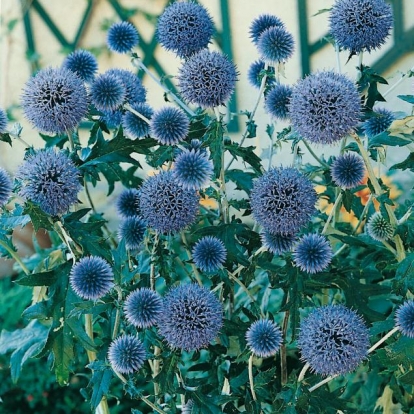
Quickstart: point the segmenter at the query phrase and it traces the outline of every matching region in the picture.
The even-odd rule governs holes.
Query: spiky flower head
[[[206,186],[210,180],[213,174],[213,164],[208,155],[204,150],[196,150],[192,149],[190,150],[184,150],[176,157],[173,171],[173,175],[183,188],[190,190],[198,190]]]
[[[138,116],[134,112],[126,111],[122,118],[122,125],[127,136],[132,139],[136,139],[144,137],[149,135],[150,128],[148,122]],[[136,103],[131,105],[132,109],[142,115],[149,120],[150,120],[153,114],[153,110],[148,104],[144,103]]]
[[[116,207],[119,214],[124,218],[135,216],[139,215],[139,190],[131,188],[133,189],[124,189],[119,195],[116,202]]]
[[[229,100],[234,90],[238,74],[235,65],[222,53],[215,51],[210,51],[205,49],[193,55],[181,65],[178,76],[179,86],[182,96],[189,102],[204,108],[212,108],[225,103]]]
[[[371,138],[387,130],[393,122],[395,118],[394,114],[390,111],[384,108],[375,109],[373,115],[364,122],[363,126],[365,134],[370,138]]]
[[[118,128],[121,124],[122,120],[123,112],[121,109],[115,109],[117,110],[101,111],[103,114],[100,118],[101,121],[104,122],[107,128],[112,129]]]
[[[30,156],[21,164],[16,173],[16,178],[21,180],[21,188],[19,193],[24,199],[32,201],[36,204],[46,213],[55,216],[67,212],[70,206],[77,202],[77,195],[81,188],[79,181],[80,173],[66,153],[62,151],[56,152],[52,149],[41,150]]]
[[[90,94],[92,102],[99,111],[113,111],[119,108],[124,103],[126,95],[126,90],[124,84],[118,77],[108,73],[103,73],[103,74],[96,76],[91,86]]]
[[[88,104],[87,93],[83,81],[73,72],[64,68],[55,68],[50,67],[40,70],[37,74],[29,79],[24,88],[21,98],[21,102],[25,116],[36,128],[43,132],[50,133],[65,133],[77,127],[80,122],[87,112]]]
[[[132,104],[146,102],[146,97],[147,91],[139,77],[134,73],[128,70],[116,68],[112,68],[105,72],[107,74],[112,75],[116,77],[121,81],[124,86],[125,90],[125,102]]]
[[[262,60],[257,60],[252,63],[249,67],[247,75],[248,80],[251,85],[256,88],[260,89],[263,76],[264,76],[265,62]],[[267,70],[267,75],[265,83],[265,88],[270,88],[274,86],[276,82],[275,75],[275,70],[273,66],[269,66]]]
[[[339,155],[331,165],[331,172],[332,178],[335,184],[342,188],[349,189],[356,187],[361,184],[365,176],[365,165],[362,157],[357,154],[353,152],[346,152],[345,154]]]
[[[107,261],[100,257],[96,256],[88,256],[80,259],[72,268],[70,274],[70,284],[77,295],[82,298],[88,300],[96,300],[106,295],[114,285],[114,274],[111,267]]]
[[[317,199],[317,195],[309,179],[303,175],[295,168],[273,168],[263,174],[263,176],[255,180],[253,186],[250,197],[250,201],[254,217],[259,224],[267,231],[271,233],[286,234],[296,234],[302,226],[306,225],[316,210],[315,206]]]
[[[63,62],[62,67],[63,67],[77,74],[80,78],[86,82],[92,81],[98,69],[98,64],[95,56],[90,52],[82,49],[78,49],[68,55]]]
[[[408,300],[398,307],[395,315],[396,325],[398,327],[402,334],[410,338],[414,338],[414,300]]]
[[[127,297],[124,304],[124,310],[127,321],[136,327],[141,328],[148,328],[156,324],[162,311],[162,297],[154,291],[148,288],[141,288],[133,291]]]
[[[0,134],[1,134],[5,133],[7,129],[8,119],[6,112],[1,108],[0,109]]]
[[[296,236],[293,234],[288,234],[270,233],[267,231],[263,231],[260,235],[262,243],[271,253],[275,254],[280,255],[291,250],[296,240]]]
[[[192,251],[193,258],[195,265],[203,271],[210,273],[212,273],[218,270],[226,260],[227,252],[224,244],[221,240],[216,237],[212,236],[205,236],[200,239],[195,245]]]
[[[258,50],[263,60],[271,64],[276,64],[285,61],[292,56],[294,49],[294,40],[292,34],[283,27],[277,26],[272,26],[264,31],[260,36],[257,45]]]
[[[150,126],[150,134],[159,142],[164,145],[175,145],[185,139],[189,131],[189,126],[190,122],[187,116],[182,109],[170,106],[166,106],[155,111],[151,119]]]
[[[252,21],[251,25],[249,30],[250,36],[254,44],[258,43],[260,38],[264,31],[272,27],[279,27],[284,28],[284,24],[281,19],[276,16],[268,14],[262,14]]]
[[[345,136],[353,131],[359,122],[360,110],[360,96],[354,83],[344,75],[329,71],[323,71],[314,73],[298,82],[294,88],[290,100],[289,111],[292,124],[295,130],[304,138],[312,142],[320,144],[331,144],[339,141]]]
[[[175,52],[179,57],[186,58],[195,53],[207,47],[215,31],[213,21],[207,10],[200,4],[193,2],[174,2],[164,10],[158,20],[156,35],[160,44],[167,50]]]
[[[10,197],[12,190],[12,185],[13,187],[12,181],[8,173],[4,169],[0,167],[0,207],[3,207],[8,201]]]
[[[117,372],[121,374],[132,374],[140,369],[147,358],[147,353],[141,341],[136,336],[123,334],[125,335],[120,336],[111,342],[108,351],[108,359],[112,368]]]
[[[380,212],[375,212],[370,218],[367,223],[366,230],[369,236],[371,236],[374,240],[381,241],[385,241],[393,236],[394,232],[394,228],[393,227],[388,220],[384,218]]]
[[[366,358],[369,345],[369,332],[362,319],[356,312],[342,305],[331,305],[313,309],[309,315],[301,321],[299,330],[298,341],[298,347],[301,351],[302,359],[309,364],[311,369],[315,372],[322,375],[339,375],[348,373],[356,369],[359,364]]]
[[[375,50],[384,44],[390,33],[393,24],[392,7],[383,0],[336,0],[331,10],[329,18],[330,28],[330,32],[338,45],[342,48],[348,50],[353,53]]]
[[[279,84],[273,87],[268,93],[266,97],[265,104],[265,108],[268,113],[273,117],[282,120],[286,120],[289,116],[289,104],[292,93],[292,87],[287,85]]]
[[[223,310],[222,305],[213,293],[206,288],[195,284],[188,284],[184,285],[180,285],[171,289],[164,298],[163,303],[163,309],[158,322],[159,335],[163,336],[171,348],[176,348],[188,351],[197,350],[208,346],[210,342],[216,338],[222,326]]]
[[[118,228],[118,238],[125,241],[125,245],[128,250],[137,250],[141,245],[144,238],[145,233],[146,229],[146,223],[138,216],[131,216],[133,217],[128,217],[122,220],[121,221]]]
[[[275,355],[279,350],[283,340],[281,329],[272,321],[267,319],[263,319],[253,323],[249,328],[246,334],[247,345],[255,355],[264,358]]]
[[[162,233],[169,232],[179,232],[195,221],[199,207],[199,196],[195,190],[188,190],[183,188],[174,177],[172,171],[164,171],[152,176],[148,177],[144,182],[140,190],[140,194],[139,207],[143,218],[147,222],[148,226]]]
[[[320,272],[326,269],[331,261],[333,254],[332,249],[327,239],[323,235],[315,234],[307,234],[300,239],[294,250],[293,256],[295,265],[302,270],[312,274]]]
[[[139,41],[139,36],[137,30],[131,23],[124,21],[112,24],[108,31],[107,36],[107,45],[110,50],[114,52],[121,53],[127,53],[131,51],[134,47],[138,45]]]

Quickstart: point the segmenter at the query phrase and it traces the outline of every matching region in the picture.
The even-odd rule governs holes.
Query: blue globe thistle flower
[[[174,177],[171,171],[163,171],[156,175],[148,177],[144,182],[140,190],[140,194],[139,207],[143,218],[147,222],[148,226],[162,233],[169,232],[179,232],[195,221],[199,207],[199,196],[195,190],[188,190],[183,188]]]
[[[110,50],[114,52],[121,53],[127,53],[131,51],[134,47],[138,45],[139,41],[139,36],[137,30],[131,23],[124,21],[113,24],[109,29],[107,35],[107,45]]]
[[[265,108],[268,113],[273,117],[282,120],[286,120],[289,116],[289,104],[292,93],[292,87],[286,85],[278,84],[273,87],[268,93],[266,97],[265,104]]]
[[[136,216],[132,216],[124,219],[120,222],[118,230],[118,234],[119,240],[125,240],[125,245],[128,250],[136,250],[140,247],[143,240],[146,229],[146,224],[140,217]]]
[[[369,332],[362,319],[358,314],[342,305],[331,305],[313,309],[309,315],[301,321],[297,343],[302,355],[302,359],[309,364],[311,369],[315,372],[322,375],[339,375],[348,373],[356,369],[359,364],[366,358],[369,345]]]
[[[296,168],[272,168],[261,177],[255,180],[253,186],[250,197],[250,201],[254,218],[265,230],[271,233],[284,234],[296,234],[302,226],[306,225],[316,210],[315,206],[317,199],[317,195],[310,180],[299,172]]]
[[[399,329],[403,335],[410,338],[414,338],[414,300],[408,300],[403,304],[399,306],[396,312],[395,316],[396,324]]]
[[[0,109],[0,134],[1,134],[5,133],[7,129],[8,119],[6,112],[1,108]]]
[[[0,167],[0,207],[3,207],[8,201],[10,197],[12,190],[13,184],[11,179],[8,173],[4,169]]]
[[[293,234],[286,234],[270,233],[267,231],[263,231],[260,235],[262,243],[271,253],[275,254],[280,255],[286,252],[291,251],[296,240],[296,236]]]
[[[368,51],[375,50],[385,43],[386,39],[389,35],[393,24],[392,7],[383,0],[337,0],[331,10],[329,18],[330,28],[330,32],[338,45],[342,48],[348,50],[353,53],[358,53],[362,51]]]
[[[81,188],[79,181],[80,173],[71,160],[64,152],[56,152],[52,149],[41,150],[27,158],[19,167],[16,176],[21,182],[21,188],[19,193],[24,199],[29,200],[37,204],[45,213],[55,216],[67,212],[70,206],[77,202],[77,195]]]
[[[227,252],[223,242],[216,237],[210,236],[205,236],[200,239],[195,245],[192,251],[193,258],[195,265],[203,271],[210,273],[212,273],[218,270],[226,260]]]
[[[186,114],[181,109],[169,106],[161,108],[154,113],[151,119],[150,126],[150,133],[157,141],[164,145],[175,145],[186,138],[189,131],[189,126],[190,122]]]
[[[302,237],[295,248],[293,254],[295,265],[302,270],[312,274],[320,272],[326,269],[331,261],[333,254],[332,249],[327,239],[323,235],[315,234],[307,234]]]
[[[88,300],[96,300],[106,295],[114,285],[114,274],[111,267],[107,261],[97,256],[82,257],[72,268],[70,274],[70,284],[77,295],[82,298]]]
[[[108,359],[112,368],[117,372],[121,374],[132,374],[140,369],[147,358],[147,353],[141,341],[136,336],[124,334],[113,341],[111,343],[108,350]]]
[[[130,111],[126,111],[122,118],[122,125],[127,136],[132,139],[136,139],[144,137],[149,135],[150,128],[148,122],[147,122]],[[136,103],[131,105],[132,109],[136,111],[148,119],[152,119],[151,118],[153,114],[153,110],[148,104],[144,103]]]
[[[148,328],[156,324],[162,311],[162,298],[154,291],[148,288],[142,288],[132,291],[127,297],[124,304],[124,310],[127,321],[136,327],[141,328]]]
[[[125,88],[125,101],[132,104],[145,102],[146,100],[147,91],[142,82],[138,76],[132,72],[128,70],[116,68],[112,68],[105,72],[107,74],[112,75],[116,77],[121,81]]]
[[[374,110],[374,116],[371,117],[364,122],[363,126],[365,134],[370,138],[371,138],[387,130],[393,122],[395,118],[392,112],[384,108],[379,108]]]
[[[106,127],[110,129],[114,129],[118,128],[121,124],[122,121],[123,111],[118,109],[117,110],[103,111],[101,111],[103,114],[100,118],[101,121],[105,123]]]
[[[394,232],[394,228],[389,222],[389,221],[384,218],[380,212],[375,212],[369,219],[367,223],[366,230],[369,236],[371,236],[374,240],[381,241],[385,241],[393,236]]]
[[[331,144],[338,141],[351,132],[358,125],[360,114],[360,98],[355,84],[345,76],[331,71],[315,72],[299,82],[294,88],[291,96],[289,109],[291,121],[294,128],[302,137],[312,142],[322,144]]]
[[[161,336],[164,337],[171,348],[179,348],[187,351],[198,350],[209,345],[210,342],[216,338],[222,326],[223,310],[222,305],[213,293],[206,288],[195,284],[187,284],[185,285],[180,285],[171,289],[164,298],[163,303],[163,310],[158,321],[158,329]]]
[[[131,217],[139,215],[139,191],[136,189],[124,189],[119,195],[116,202],[116,207],[119,214],[124,218]]]
[[[273,15],[267,14],[263,14],[258,17],[252,21],[251,25],[249,30],[250,36],[254,44],[258,43],[261,36],[264,31],[272,27],[278,27],[285,28],[284,23],[277,17]]]
[[[263,32],[260,37],[257,44],[258,50],[263,60],[271,64],[281,62],[286,60],[292,56],[294,49],[294,40],[292,35],[284,27],[272,26]]]
[[[78,49],[68,55],[63,62],[62,67],[67,69],[77,74],[80,78],[86,82],[92,81],[98,69],[98,64],[96,59],[94,55],[90,52],[82,49]]]
[[[259,60],[252,63],[249,67],[247,75],[249,83],[255,88],[260,89],[264,71],[265,63],[263,60]],[[275,70],[273,66],[269,66],[267,70],[268,75],[267,75],[265,83],[265,88],[269,88],[273,87],[276,83],[275,74]]]
[[[279,350],[283,340],[281,329],[272,321],[267,319],[263,319],[255,322],[250,326],[246,334],[246,338],[247,344],[253,353],[258,356],[264,358],[275,355]]]
[[[39,71],[35,76],[31,77],[24,87],[21,99],[21,102],[25,116],[36,128],[43,132],[50,133],[64,133],[77,127],[80,122],[87,112],[88,106],[87,92],[83,82],[74,72],[64,68],[53,68],[49,67]]]
[[[124,103],[126,95],[126,90],[122,81],[118,77],[109,73],[106,73],[96,76],[91,86],[90,95],[91,93],[91,101],[99,111],[112,111],[116,110]]]
[[[159,18],[158,21],[156,33],[159,43],[167,50],[175,52],[179,57],[186,58],[195,53],[207,47],[215,31],[213,21],[207,10],[200,4],[192,2],[175,2],[166,8]]]
[[[213,164],[205,151],[192,149],[190,150],[184,150],[176,157],[173,172],[175,178],[183,188],[190,190],[198,190],[206,186],[210,180],[213,174]]]
[[[331,167],[331,172],[332,178],[335,184],[342,188],[349,189],[356,187],[361,184],[365,176],[365,165],[362,157],[357,154],[353,152],[347,152],[342,155],[338,156],[332,164]]]
[[[212,108],[225,103],[229,100],[234,90],[238,74],[235,65],[224,55],[218,52],[204,49],[190,57],[180,68],[178,76],[179,86],[182,96],[189,102],[204,108]]]

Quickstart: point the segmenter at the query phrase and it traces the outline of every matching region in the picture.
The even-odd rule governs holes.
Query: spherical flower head
[[[298,346],[301,352],[303,360],[309,364],[311,369],[317,373],[323,375],[340,375],[348,373],[356,369],[359,364],[366,358],[369,345],[369,332],[361,317],[352,310],[340,305],[331,305],[314,309],[300,324],[298,339]]]
[[[146,101],[146,97],[147,91],[142,82],[138,76],[132,72],[128,70],[116,68],[112,68],[105,72],[107,74],[112,75],[116,77],[121,81],[124,86],[125,90],[125,102],[132,104],[138,103],[142,103]]]
[[[263,14],[258,17],[252,21],[251,25],[249,30],[250,36],[254,44],[258,44],[260,38],[264,31],[272,27],[279,27],[284,28],[284,23],[277,17],[273,15],[267,14]]]
[[[331,144],[337,142],[352,131],[358,125],[360,114],[360,98],[355,84],[345,76],[331,71],[315,72],[298,82],[294,88],[291,96],[289,109],[292,125],[297,132],[304,138],[314,143],[323,144]]]
[[[230,98],[234,90],[238,74],[235,65],[224,55],[216,51],[210,51],[205,49],[193,55],[183,63],[179,71],[178,78],[180,91],[184,99],[191,103],[196,104],[203,108],[212,108],[226,103]]]
[[[254,217],[259,224],[267,231],[271,233],[284,234],[296,234],[302,226],[306,225],[316,210],[315,206],[317,199],[317,195],[310,180],[299,172],[296,168],[281,168],[272,168],[261,177],[255,180],[253,186],[250,197],[250,201]]]
[[[113,111],[119,108],[124,103],[126,95],[126,90],[121,80],[112,74],[108,73],[104,73],[95,77],[90,89],[91,98],[92,102],[99,111]]]
[[[279,350],[282,343],[282,333],[279,327],[272,321],[267,319],[263,319],[255,322],[250,326],[246,334],[247,345],[255,355],[264,358],[275,355]]]
[[[137,216],[129,217],[124,219],[120,222],[118,230],[118,234],[119,240],[125,240],[125,245],[128,250],[138,250],[141,245],[144,238],[145,233],[146,229],[146,224],[141,218]]]
[[[82,49],[78,49],[68,55],[61,66],[77,74],[80,78],[86,82],[90,82],[93,80],[96,73],[98,69],[98,64],[96,59],[94,55],[90,52]]]
[[[369,236],[371,236],[374,240],[381,241],[385,241],[392,237],[394,233],[394,229],[390,222],[384,218],[380,212],[375,212],[370,218],[367,223],[366,230]]]
[[[262,59],[266,62],[277,64],[279,62],[285,61],[292,56],[294,49],[294,40],[292,35],[284,27],[276,26],[272,26],[264,31],[261,35],[258,41],[257,46]]]
[[[137,139],[142,138],[149,135],[150,128],[148,122],[136,115],[132,112],[126,111],[122,118],[122,125],[127,136],[132,139]],[[148,104],[144,103],[136,103],[131,105],[132,109],[144,116],[146,118],[150,120],[153,114],[153,110]]]
[[[139,41],[139,36],[137,30],[131,23],[124,21],[113,24],[109,29],[107,35],[107,45],[110,50],[121,54],[130,52],[134,47],[138,45]]]
[[[2,207],[7,204],[11,194],[13,185],[11,179],[9,175],[4,169],[0,167],[0,207]]]
[[[286,252],[291,251],[296,240],[296,236],[293,234],[287,234],[271,233],[267,231],[263,231],[260,236],[262,243],[271,253],[275,254],[280,255]]]
[[[312,274],[320,272],[326,269],[331,261],[333,254],[332,249],[328,241],[324,236],[317,234],[307,234],[300,239],[294,250],[293,256],[295,265],[301,269],[301,270]]]
[[[262,79],[264,75],[265,62],[263,60],[259,60],[252,63],[249,67],[247,75],[249,83],[255,88],[260,89],[261,85]],[[266,78],[265,85],[266,88],[270,88],[274,86],[276,82],[275,75],[275,70],[273,66],[269,66],[267,70],[268,74]]]
[[[396,320],[396,325],[404,336],[406,336],[410,338],[414,338],[414,300],[407,300],[404,304],[400,305],[396,312],[395,318]]]
[[[199,208],[199,196],[195,190],[188,190],[183,188],[174,177],[171,171],[163,171],[156,175],[148,177],[144,182],[140,190],[140,194],[139,207],[143,218],[147,222],[148,226],[162,233],[179,232],[194,222],[196,218]]]
[[[119,128],[120,124],[121,125],[123,113],[122,110],[116,109],[118,110],[101,111],[103,114],[100,118],[101,121],[105,123],[106,127],[110,129],[114,129]]]
[[[346,152],[335,159],[331,166],[331,172],[332,178],[335,184],[345,189],[350,189],[356,187],[361,184],[365,176],[365,165],[362,157],[357,154],[353,152]]]
[[[116,207],[119,214],[124,218],[131,217],[139,215],[139,191],[135,189],[125,189],[120,193],[116,202]]]
[[[154,112],[150,124],[150,133],[157,141],[164,145],[175,145],[185,139],[189,131],[190,122],[187,116],[182,109],[169,106],[165,106]]]
[[[87,112],[88,104],[87,93],[83,81],[73,72],[64,68],[53,68],[49,67],[39,71],[35,76],[31,77],[24,87],[21,99],[21,102],[25,116],[34,126],[42,132],[49,133],[65,133],[77,127],[80,122]]]
[[[190,150],[184,150],[176,157],[173,171],[173,175],[183,188],[190,190],[198,190],[206,186],[210,180],[213,174],[213,164],[208,155],[205,151],[192,149]]]
[[[364,122],[363,127],[366,135],[371,138],[387,130],[393,122],[395,118],[392,112],[384,108],[379,108],[374,110],[374,116],[371,117]]]
[[[90,256],[81,258],[72,268],[70,274],[70,284],[77,295],[82,298],[88,300],[96,300],[106,295],[114,285],[114,274],[111,267],[107,261],[97,256]]]
[[[162,298],[154,291],[148,288],[142,288],[132,291],[127,297],[124,304],[124,310],[127,321],[134,326],[138,328],[148,328],[155,325],[162,312]]]
[[[171,348],[176,349],[176,348],[188,351],[197,350],[208,346],[212,340],[216,338],[222,326],[223,310],[222,305],[213,293],[206,288],[195,284],[188,284],[184,285],[180,285],[171,289],[164,298],[163,303],[163,309],[158,322],[158,329],[161,336],[163,336]]]
[[[77,202],[77,195],[81,188],[79,181],[80,173],[69,157],[62,151],[56,152],[52,149],[41,150],[27,158],[19,167],[16,176],[21,182],[21,188],[19,193],[24,199],[29,200],[37,204],[44,212],[53,216],[59,215],[65,213],[71,206]]]
[[[156,32],[159,43],[167,50],[175,52],[179,57],[186,58],[195,53],[207,47],[215,31],[213,21],[207,10],[200,4],[193,2],[175,2],[166,8],[159,18]]]
[[[203,271],[210,273],[212,273],[216,271],[222,266],[226,259],[227,251],[222,241],[216,237],[210,236],[205,236],[198,241],[195,245],[192,251],[193,258],[195,265]]]
[[[132,374],[140,369],[147,358],[147,353],[141,341],[136,336],[124,334],[113,341],[111,343],[108,350],[108,359],[112,368],[117,372],[121,374]]]
[[[2,134],[6,133],[8,121],[8,118],[6,113],[1,107],[0,109],[0,134]]]
[[[278,84],[271,89],[268,93],[266,97],[265,104],[265,108],[268,113],[273,117],[277,119],[284,120],[288,119],[289,115],[289,104],[292,93],[292,87],[286,85]]]
[[[384,44],[390,33],[393,23],[392,10],[391,5],[387,4],[384,0],[337,0],[331,10],[329,18],[330,28],[330,32],[338,45],[342,48],[354,53],[375,50]]]

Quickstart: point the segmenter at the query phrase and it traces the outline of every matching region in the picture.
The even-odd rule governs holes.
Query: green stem
[[[4,248],[10,255],[19,265],[25,274],[28,275],[31,273],[18,255],[12,248],[2,241],[0,239],[0,246]]]
[[[184,231],[181,231],[181,238],[186,252],[189,260],[191,262],[190,264],[192,268],[194,275],[197,281],[200,286],[204,286],[203,285],[200,274],[197,268],[193,262],[193,260],[192,255],[188,247],[188,244]]]
[[[154,259],[156,251],[159,241],[159,236],[158,232],[155,232],[154,239],[154,244],[151,253],[150,275],[150,286],[151,290],[155,290],[155,266]]]
[[[283,321],[282,330],[283,340],[282,344],[280,348],[281,366],[281,382],[282,386],[286,384],[288,380],[287,369],[287,360],[286,339],[287,331],[290,313],[288,309],[285,313]]]
[[[332,219],[335,214],[335,212],[342,200],[342,193],[340,193],[336,199],[333,207],[331,211],[325,224],[321,234],[324,235],[327,230]]]
[[[257,397],[254,388],[253,369],[253,354],[251,354],[248,361],[248,372],[250,389],[251,391],[252,397],[254,401],[257,401]]]
[[[117,291],[118,299],[119,304],[118,302],[116,309],[116,312],[113,330],[112,333],[112,339],[115,339],[116,335],[117,336],[120,324],[121,318],[121,311],[119,305],[120,302],[122,302],[122,298],[123,298],[121,289],[119,286],[115,286],[115,290]]]
[[[298,382],[304,381],[303,380],[304,378],[306,373],[308,370],[310,366],[309,363],[306,363],[303,367],[298,377]]]
[[[129,104],[124,104],[124,109],[125,109],[132,113],[136,116],[144,121],[148,124],[150,124],[150,120],[146,117],[137,111],[132,108]]]
[[[330,166],[327,163],[321,160],[312,149],[309,144],[308,144],[306,140],[303,139],[302,141],[309,152],[315,159],[317,162],[326,168],[328,168],[329,170]]]

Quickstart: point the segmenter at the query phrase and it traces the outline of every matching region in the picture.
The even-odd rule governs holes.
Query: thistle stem
[[[120,308],[119,307],[119,303],[116,309],[116,312],[113,330],[112,335],[112,339],[115,339],[116,335],[117,336],[120,324],[121,316]],[[117,291],[118,298],[118,302],[121,302],[122,300],[122,291],[119,286],[115,286],[115,290]]]
[[[381,95],[385,98],[389,93],[390,93],[404,81],[411,72],[414,72],[414,65],[413,67],[403,74],[399,80],[386,91]]]
[[[17,263],[18,263],[21,268],[26,275],[29,275],[30,273],[29,269],[28,269],[19,256],[12,248],[2,241],[0,239],[0,246],[4,248],[16,262]]]
[[[321,235],[325,234],[328,229],[330,223],[334,215],[337,208],[340,204],[342,200],[342,193],[340,193],[336,199],[332,209],[324,226]]]
[[[298,382],[304,381],[303,380],[304,378],[306,373],[308,370],[310,366],[309,363],[306,363],[303,367],[298,377]]]
[[[290,313],[288,309],[285,313],[283,321],[282,330],[282,334],[283,340],[282,344],[280,348],[281,366],[281,382],[282,386],[286,384],[288,379],[287,370],[287,363],[286,342],[286,337],[289,319]]]
[[[191,262],[190,264],[192,268],[194,275],[197,281],[200,286],[203,286],[200,275],[197,268],[193,262],[192,254],[191,253],[188,247],[188,243],[184,232],[183,230],[181,233],[181,238],[189,260]]]
[[[150,286],[151,290],[155,290],[155,266],[154,259],[159,240],[159,237],[158,232],[155,232],[154,239],[154,244],[151,253],[150,275]]]
[[[327,163],[321,160],[312,149],[309,144],[308,144],[306,140],[303,139],[302,141],[309,152],[313,157],[316,161],[324,167],[329,169],[330,167]]]
[[[253,400],[256,401],[257,401],[257,397],[254,388],[253,367],[253,354],[251,354],[248,361],[248,372],[250,388]]]
[[[122,107],[132,113],[136,116],[144,121],[148,124],[150,124],[150,120],[142,114],[135,110],[127,103]]]

